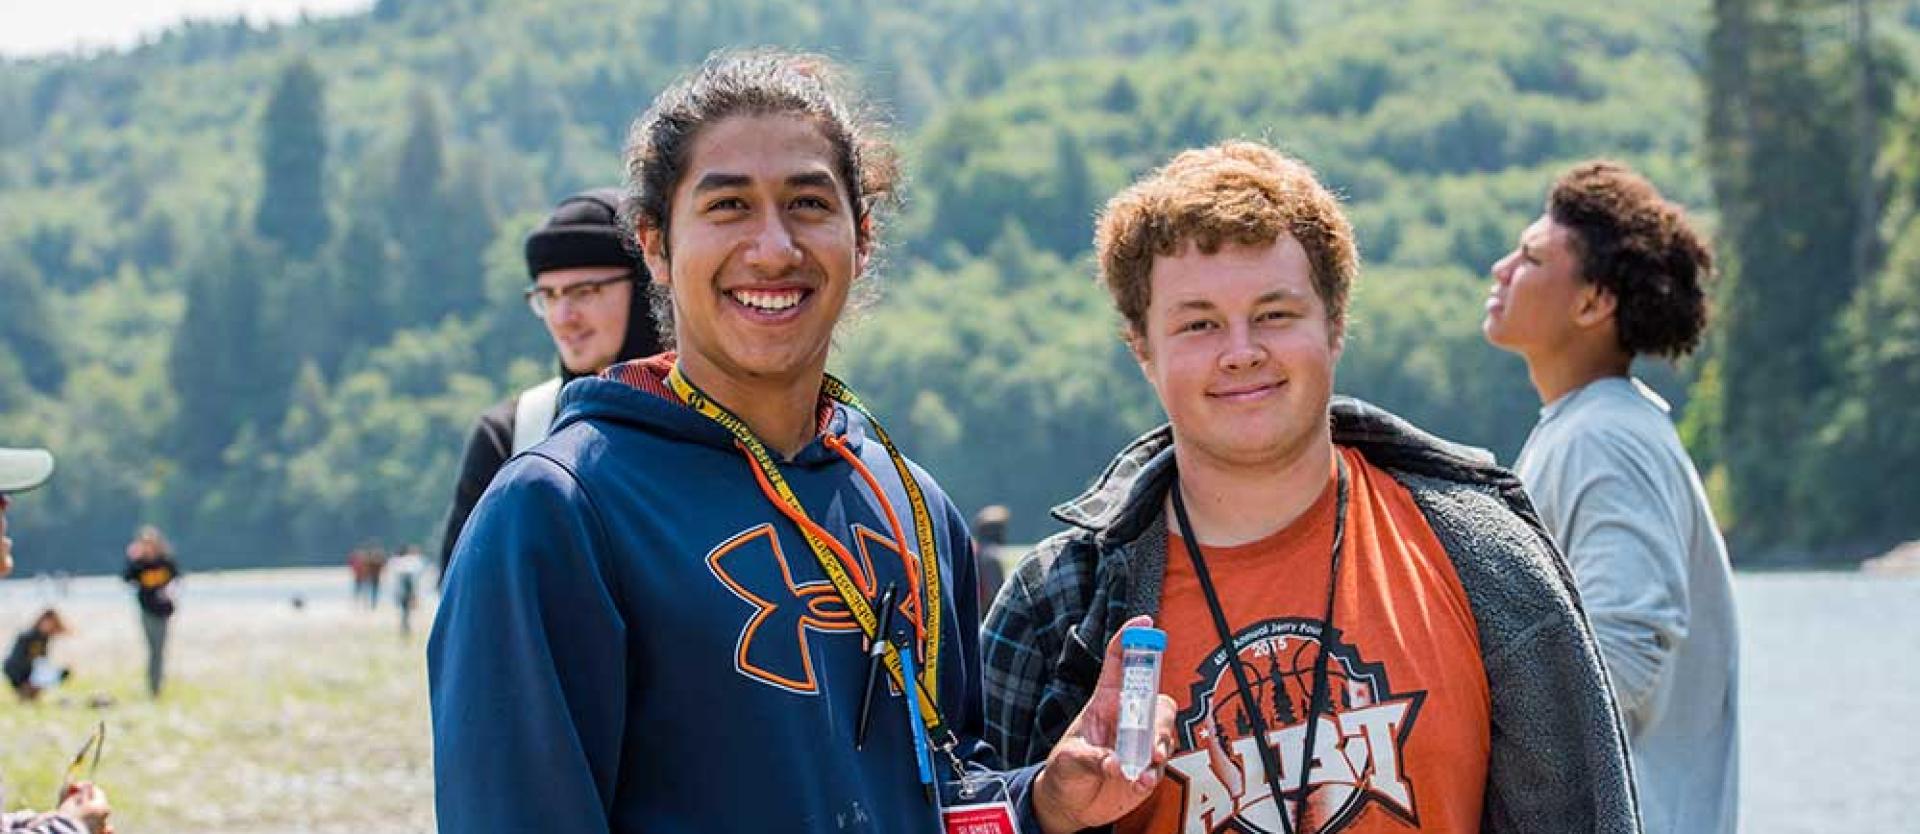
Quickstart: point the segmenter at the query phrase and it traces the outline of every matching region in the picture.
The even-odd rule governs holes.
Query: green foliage
[[[0,305],[0,350],[15,358],[22,383],[43,392],[56,391],[67,372],[59,333],[48,311],[47,292],[32,264],[0,251],[0,299],[5,299],[4,305]]]

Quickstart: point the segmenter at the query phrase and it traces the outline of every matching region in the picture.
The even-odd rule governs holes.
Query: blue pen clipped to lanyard
[[[937,793],[935,789],[931,751],[926,729],[918,710],[917,672],[911,650],[896,649],[901,657],[903,667],[904,691],[903,702],[908,713],[919,779],[929,803],[937,805]]]

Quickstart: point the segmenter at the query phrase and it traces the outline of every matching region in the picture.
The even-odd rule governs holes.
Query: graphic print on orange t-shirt
[[[1205,547],[1203,555],[1233,635],[1229,647],[1220,641],[1182,538],[1171,537],[1158,624],[1170,634],[1161,688],[1176,701],[1175,750],[1155,795],[1114,827],[1118,834],[1151,832],[1277,834],[1288,830],[1299,802],[1314,667],[1320,650],[1328,650],[1327,689],[1331,710],[1320,710],[1305,785],[1304,834],[1369,834],[1417,830],[1472,831],[1479,825],[1489,743],[1489,697],[1478,649],[1477,627],[1449,560],[1406,489],[1354,451],[1342,449],[1352,476],[1333,628],[1322,630],[1336,505],[1331,469],[1327,489],[1297,521],[1265,539],[1236,547]],[[1228,654],[1240,659],[1279,760],[1283,801],[1276,805]]]

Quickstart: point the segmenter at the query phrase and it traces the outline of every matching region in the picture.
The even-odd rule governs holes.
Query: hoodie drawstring
[[[918,610],[921,598],[920,575],[896,512],[870,469],[850,450],[839,436],[829,433],[822,438],[826,446],[835,452],[858,472],[880,503],[894,538],[893,544],[901,560],[908,582],[909,590],[908,599],[909,617],[916,630],[916,638],[924,640],[924,621]]]

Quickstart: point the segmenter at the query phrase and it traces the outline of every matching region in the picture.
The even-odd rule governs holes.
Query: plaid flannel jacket
[[[1407,487],[1452,560],[1474,612],[1491,695],[1493,723],[1483,833],[1604,832],[1626,834],[1639,831],[1624,732],[1568,568],[1541,525],[1519,481],[1483,451],[1443,441],[1368,403],[1336,397],[1329,411],[1335,443],[1356,449]],[[1070,528],[1038,544],[1002,588],[983,626],[981,643],[987,711],[987,739],[1011,766],[1042,761],[1086,703],[1098,679],[1104,646],[1120,625],[1136,614],[1156,614],[1166,562],[1167,528],[1161,507],[1174,473],[1171,431],[1164,425],[1127,445],[1085,493],[1053,510]]]

